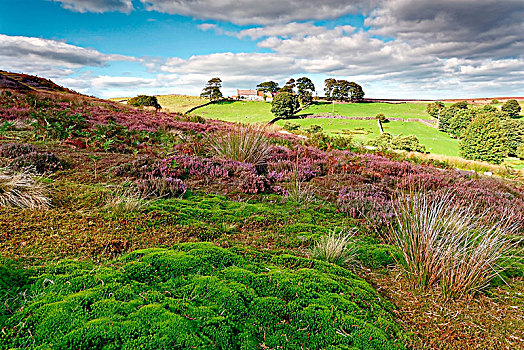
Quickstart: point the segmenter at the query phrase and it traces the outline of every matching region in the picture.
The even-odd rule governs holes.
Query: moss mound
[[[402,349],[400,328],[394,322],[389,307],[367,283],[343,268],[312,260],[287,255],[275,256],[222,249],[207,243],[179,244],[172,249],[150,249],[133,252],[104,267],[82,262],[64,262],[48,267],[23,290],[26,302],[16,306],[16,310],[1,308],[0,348],[71,349],[263,349]],[[2,295],[8,295],[10,286],[2,283]],[[7,303],[13,298],[4,298]]]

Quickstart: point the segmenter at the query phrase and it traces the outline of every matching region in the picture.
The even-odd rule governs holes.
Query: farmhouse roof
[[[258,94],[257,90],[243,89],[237,89],[237,94],[238,96],[245,95],[252,95],[257,96]]]

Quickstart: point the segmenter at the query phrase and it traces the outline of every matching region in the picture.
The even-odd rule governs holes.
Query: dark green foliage
[[[514,118],[518,118],[520,114],[521,108],[519,104],[515,99],[511,99],[504,103],[502,107],[501,108],[502,111],[507,113],[510,117]]]
[[[507,140],[506,145],[508,148],[508,155],[513,156],[517,156],[517,151],[518,147],[524,143],[524,121],[506,118],[500,120],[500,124],[504,134]]]
[[[307,133],[313,134],[311,133],[318,133],[323,131],[322,127],[318,125],[314,124],[312,125],[311,125],[307,128],[303,130]]]
[[[160,109],[162,108],[158,102],[157,97],[153,96],[142,95],[138,95],[138,96],[132,98],[127,101],[127,104],[133,106],[137,107],[146,106],[154,107],[156,109]]]
[[[453,109],[454,113],[452,118],[448,120],[450,121],[447,129],[447,133],[456,138],[459,138],[464,132],[468,126],[471,122],[474,116],[474,111],[467,109]]]
[[[388,120],[384,114],[382,113],[380,113],[376,115],[376,119],[379,120],[379,121],[385,123],[383,122],[388,122]]]
[[[34,133],[44,139],[49,138],[63,140],[72,137],[85,136],[89,135],[86,130],[89,127],[85,117],[80,114],[72,114],[67,110],[54,110],[49,112],[44,112],[40,111],[32,114],[34,120],[31,124],[33,128]]]
[[[346,80],[338,80],[331,78],[325,79],[325,87],[324,91],[328,100],[348,101],[357,102],[362,100],[365,94],[361,86],[354,82],[350,82]]]
[[[399,135],[394,137],[388,133],[382,133],[382,134],[369,141],[368,145],[376,147],[381,150],[391,149],[398,150],[412,151],[421,152],[425,153],[425,146],[421,144],[416,136],[412,135],[405,136]]]
[[[452,105],[451,104],[451,108],[463,109],[467,109],[468,107],[468,102],[466,101],[461,101],[457,102]]]
[[[0,348],[5,349],[22,347],[64,349],[254,349],[267,348],[304,349],[404,349],[398,338],[403,336],[399,327],[394,323],[389,304],[380,300],[376,292],[364,281],[357,278],[349,271],[331,264],[285,255],[270,257],[251,252],[244,256],[206,243],[176,245],[173,250],[151,249],[130,253],[107,267],[97,267],[84,263],[66,262],[47,269],[28,289],[37,296],[33,301],[3,320],[0,336]]]
[[[210,79],[207,84],[200,96],[208,99],[211,101],[215,101],[221,99],[223,96],[221,91],[220,90],[222,81],[220,78],[216,77],[211,79]]]
[[[49,152],[32,152],[18,157],[9,163],[10,167],[15,170],[29,169],[41,174],[54,172],[60,170],[64,168],[62,161],[53,153]]]
[[[519,159],[524,159],[524,143],[522,144],[517,148],[516,155]]]
[[[350,137],[346,136],[331,136],[325,133],[321,132],[315,133],[309,133],[306,143],[309,147],[310,146],[317,148],[321,150],[330,150],[334,149],[343,150],[347,150],[351,149],[353,145]]]
[[[299,102],[297,96],[289,92],[281,92],[276,95],[271,104],[272,104],[271,112],[277,117],[284,119],[290,118],[298,111],[299,107]]]
[[[294,94],[295,92],[296,83],[295,79],[291,78],[290,78],[286,83],[279,91],[280,92],[285,92]]]
[[[299,101],[302,107],[304,107],[308,106],[312,103],[313,99],[313,94],[315,91],[315,87],[313,83],[310,78],[304,77],[300,77],[302,78],[297,79],[296,83],[298,94]]]
[[[440,101],[437,101],[433,103],[429,103],[426,110],[428,114],[435,118],[439,119],[441,112],[445,107],[445,105],[444,103]]]
[[[273,95],[277,93],[279,90],[280,89],[278,83],[277,83],[273,81],[267,81],[269,82],[264,82],[257,85],[257,91],[262,91],[265,93],[269,92],[270,93]]]
[[[300,129],[301,128],[300,124],[295,123],[287,121],[288,122],[285,122],[283,126],[284,130],[291,131],[295,131]]]
[[[467,159],[480,160],[498,164],[502,162],[507,155],[508,151],[506,144],[507,140],[500,125],[500,120],[496,115],[489,114],[482,114],[476,117],[467,128],[459,145],[461,156]]]

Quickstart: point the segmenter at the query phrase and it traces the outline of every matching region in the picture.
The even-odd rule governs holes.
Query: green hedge
[[[403,337],[390,312],[390,304],[382,300],[371,287],[348,270],[318,261],[286,255],[270,256],[223,249],[207,243],[176,245],[173,249],[150,249],[133,252],[104,267],[82,262],[64,262],[48,267],[26,287],[25,294],[33,298],[15,311],[2,309],[0,340],[0,349],[22,348],[45,349],[242,349],[280,348],[287,349],[405,349],[399,339]],[[2,292],[7,292],[8,286],[4,283]],[[11,279],[17,274],[10,273]]]

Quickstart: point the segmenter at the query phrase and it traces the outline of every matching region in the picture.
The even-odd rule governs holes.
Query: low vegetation
[[[347,137],[326,134],[325,124],[306,133],[299,119],[299,135],[282,134],[278,128],[259,128],[142,109],[65,93],[55,94],[14,93],[0,95],[0,116],[11,124],[0,140],[0,158],[8,184],[18,175],[24,191],[39,188],[45,192],[46,205],[32,207],[21,205],[0,206],[0,348],[205,348],[371,349],[438,348],[517,348],[522,337],[523,254],[521,241],[524,218],[524,196],[521,183],[453,169],[453,164],[418,153],[416,158],[386,150],[368,150]],[[54,154],[62,167],[46,169],[41,176],[11,169],[14,158],[34,154]],[[445,310],[449,307],[468,323],[446,316],[433,323],[411,310]],[[405,239],[427,235],[433,258],[413,260],[412,256],[427,256],[421,241]],[[498,320],[486,316],[483,305],[495,305]],[[1,185],[0,198],[13,191],[13,185]],[[409,271],[429,271],[421,282]],[[474,328],[491,329],[489,336],[469,331]],[[47,115],[52,124],[39,123]]]

